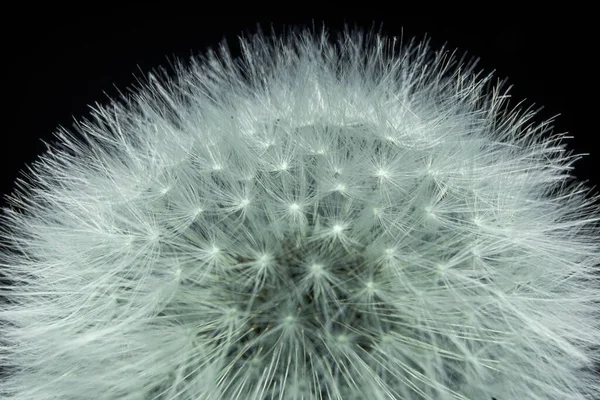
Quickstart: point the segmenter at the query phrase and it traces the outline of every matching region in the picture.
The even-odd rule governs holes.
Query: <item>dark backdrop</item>
[[[106,103],[108,98],[136,83],[136,78],[176,57],[184,60],[227,38],[235,52],[238,35],[243,32],[254,32],[258,22],[268,31],[271,22],[277,31],[284,26],[303,26],[323,22],[335,30],[342,29],[345,23],[366,28],[374,27],[389,35],[422,38],[427,35],[435,47],[446,45],[480,58],[480,67],[489,72],[495,70],[498,78],[508,78],[514,98],[543,109],[538,116],[540,120],[558,115],[555,125],[558,132],[568,131],[574,137],[569,145],[572,150],[591,154],[576,163],[575,175],[595,186],[599,185],[600,148],[596,143],[598,116],[597,70],[595,58],[594,27],[586,18],[592,12],[583,10],[573,16],[567,12],[533,17],[498,15],[493,17],[486,13],[457,17],[447,14],[433,17],[431,13],[405,13],[400,17],[394,12],[375,14],[369,11],[329,16],[296,16],[296,10],[290,10],[286,17],[262,14],[255,15],[207,14],[188,6],[177,10],[137,5],[129,7],[49,10],[41,10],[33,6],[28,10],[6,12],[3,30],[2,60],[8,71],[2,75],[3,118],[0,147],[0,194],[10,193],[19,170],[45,150],[42,140],[50,140],[58,126],[70,127],[74,119],[85,117],[94,102]]]
[[[478,15],[466,6],[455,14],[442,13],[433,17],[432,8],[422,13],[393,11],[385,6],[377,15],[372,10],[383,7],[372,2],[367,8],[334,16],[300,15],[297,4],[285,12],[285,16],[261,14],[236,15],[234,4],[223,4],[230,13],[211,14],[187,5],[111,7],[104,4],[90,4],[89,9],[41,9],[35,5],[27,5],[20,10],[3,10],[2,39],[2,116],[0,150],[0,194],[6,195],[13,190],[19,171],[41,154],[45,147],[42,140],[49,141],[58,126],[70,127],[74,119],[86,117],[93,102],[107,103],[107,99],[136,83],[136,78],[176,57],[184,60],[227,38],[235,52],[237,36],[244,32],[254,32],[258,23],[267,31],[272,23],[276,31],[286,26],[303,26],[324,22],[333,30],[341,30],[345,23],[365,28],[380,29],[385,35],[423,38],[426,34],[434,47],[446,45],[480,58],[480,67],[489,72],[495,70],[498,78],[508,78],[514,98],[536,106],[544,106],[538,117],[540,121],[558,115],[555,124],[557,132],[567,131],[573,136],[568,149],[590,155],[576,163],[575,175],[593,186],[600,186],[600,147],[597,143],[598,121],[600,114],[597,88],[596,37],[592,11],[583,9],[572,12],[558,10],[551,15],[543,14],[516,17],[516,11],[500,15],[496,9],[482,10]]]

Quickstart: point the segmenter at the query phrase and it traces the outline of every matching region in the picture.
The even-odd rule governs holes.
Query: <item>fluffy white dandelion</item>
[[[575,157],[564,150],[563,136],[551,134],[551,123],[535,123],[533,111],[508,108],[506,91],[447,50],[432,51],[426,42],[407,43],[348,31],[337,40],[309,31],[270,38],[260,35],[241,41],[243,57],[236,59],[224,48],[179,68],[174,79],[152,77],[133,97],[96,109],[91,120],[80,123],[74,132],[60,131],[55,144],[34,164],[27,184],[22,181],[3,217],[2,275],[11,282],[1,290],[6,302],[0,311],[1,361],[5,369],[0,391],[7,399],[281,399],[573,400],[590,398],[600,387],[592,372],[600,332],[598,211],[588,190],[569,176]]]

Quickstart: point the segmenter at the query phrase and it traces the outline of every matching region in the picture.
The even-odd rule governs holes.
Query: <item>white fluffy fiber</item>
[[[2,288],[0,361],[4,367],[0,390],[6,399],[234,399],[238,400],[383,399],[561,400],[590,399],[600,386],[591,369],[599,357],[600,309],[598,210],[590,191],[570,178],[574,156],[565,151],[562,135],[552,134],[550,122],[536,122],[532,110],[507,108],[507,91],[446,50],[432,51],[426,42],[407,43],[348,31],[336,41],[323,32],[304,32],[268,37],[261,34],[242,41],[243,57],[235,60],[225,48],[180,67],[174,79],[153,76],[129,98],[98,109],[73,132],[61,131],[55,144],[33,165],[28,184],[22,181],[3,217],[1,272],[10,283]]]

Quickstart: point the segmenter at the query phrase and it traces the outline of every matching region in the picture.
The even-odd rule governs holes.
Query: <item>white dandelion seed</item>
[[[133,97],[96,110],[91,120],[80,123],[76,132],[61,131],[54,146],[35,163],[30,183],[22,183],[2,217],[1,274],[11,283],[0,290],[5,302],[0,312],[0,362],[5,370],[0,382],[0,392],[6,399],[224,399],[228,400],[299,399],[445,400],[588,399],[600,389],[591,367],[599,359],[600,309],[598,210],[587,188],[570,180],[569,172],[576,157],[566,152],[560,135],[548,135],[550,123],[535,123],[533,112],[509,109],[502,85],[490,89],[491,77],[478,74],[473,63],[462,64],[447,50],[432,51],[426,43],[409,43],[348,31],[336,41],[323,32],[305,32],[271,38],[261,35],[242,40],[243,57],[235,60],[225,49],[198,59],[169,79],[153,76]]]

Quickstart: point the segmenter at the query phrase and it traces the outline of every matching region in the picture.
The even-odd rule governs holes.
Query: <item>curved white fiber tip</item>
[[[277,400],[302,399],[441,400],[590,399],[600,388],[592,367],[600,357],[599,211],[590,192],[568,176],[574,160],[546,122],[537,123],[531,111],[508,108],[503,85],[491,86],[491,77],[479,74],[472,63],[461,64],[450,51],[430,49],[427,42],[402,43],[370,34],[346,32],[335,40],[325,30],[270,37],[260,35],[241,40],[243,56],[235,60],[224,48],[179,67],[175,77],[153,76],[134,96],[95,110],[91,119],[79,124],[76,132],[59,131],[55,145],[34,164],[31,181],[20,185],[2,219],[0,274],[11,283],[0,290],[5,300],[0,313],[1,394],[7,399],[186,399]]]

